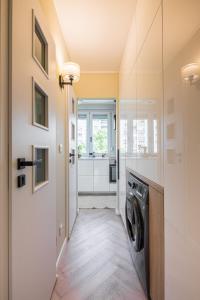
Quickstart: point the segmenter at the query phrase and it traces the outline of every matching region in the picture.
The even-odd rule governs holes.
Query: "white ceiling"
[[[82,72],[118,72],[127,37],[135,7],[136,0],[54,0],[55,5],[60,23],[71,60],[80,64]]]

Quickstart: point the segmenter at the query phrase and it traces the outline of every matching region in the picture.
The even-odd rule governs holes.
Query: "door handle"
[[[34,166],[38,165],[42,163],[42,159],[33,161],[26,161],[26,159],[24,158],[18,158],[17,161],[17,168],[18,170],[23,169],[27,166]]]
[[[118,148],[117,153],[117,172],[118,176],[117,176],[119,181],[120,177],[120,151]]]
[[[75,157],[75,153],[69,153],[70,158],[71,157]]]

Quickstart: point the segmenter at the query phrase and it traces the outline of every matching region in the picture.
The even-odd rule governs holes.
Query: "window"
[[[108,126],[109,128],[108,121],[108,115],[106,114],[101,114],[103,115],[97,114],[99,115],[95,114],[93,115],[92,124],[92,136],[93,148],[93,152],[101,154],[106,153],[108,153]]]
[[[82,155],[87,153],[88,152],[89,152],[87,148],[87,125],[88,121],[87,119],[87,115],[79,115],[78,118],[78,153]]]
[[[117,133],[114,129],[114,115],[110,112],[105,112],[99,113],[86,111],[88,112],[79,113],[78,118],[78,151],[79,155],[89,155],[89,153],[95,153],[95,155],[109,154],[113,151],[115,151],[115,140],[114,135]]]

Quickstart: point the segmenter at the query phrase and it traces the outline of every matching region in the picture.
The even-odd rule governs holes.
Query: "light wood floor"
[[[58,279],[53,293],[52,300],[113,300],[146,300],[139,281],[133,266],[129,252],[126,233],[120,217],[115,215],[114,209],[82,209],[79,214],[70,240],[65,249],[58,268]]]

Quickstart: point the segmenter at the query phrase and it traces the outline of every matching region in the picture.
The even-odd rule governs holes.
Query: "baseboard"
[[[57,269],[60,259],[63,253],[63,251],[65,247],[67,240],[66,238],[65,238],[62,246],[58,257],[56,263],[56,269]]]
[[[83,195],[78,197],[78,205],[80,209],[90,209],[94,208],[98,209],[109,208],[115,209],[116,207],[116,196],[104,196],[100,195],[96,196],[92,195],[88,196],[83,196]]]
[[[78,192],[78,196],[115,196],[118,194],[115,192]]]

